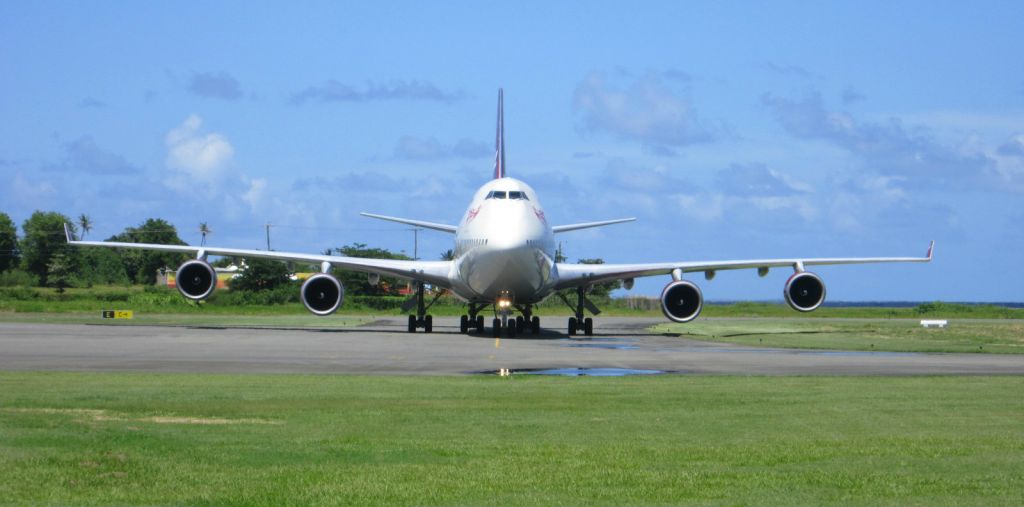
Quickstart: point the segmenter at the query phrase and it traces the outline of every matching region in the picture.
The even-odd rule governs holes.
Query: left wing
[[[557,234],[558,233],[566,232],[588,228],[599,227],[627,222],[635,221],[637,218],[624,218],[620,219],[616,219],[594,222],[560,225],[552,226],[552,232]]]
[[[800,272],[805,266],[882,263],[928,262],[932,260],[934,245],[932,240],[925,257],[882,257],[860,258],[774,259],[749,260],[713,261],[637,264],[579,264],[561,263],[557,264],[559,279],[556,289],[584,286],[599,282],[620,279],[627,279],[665,274],[670,274],[677,270],[681,272],[705,272],[708,277],[713,277],[715,272],[721,270],[750,269],[756,268],[763,272],[772,267],[791,267]]]
[[[457,232],[457,227],[445,224],[409,219],[388,216],[370,213],[361,212],[360,215],[371,218],[411,225],[444,232],[453,233]]]
[[[196,246],[95,241],[74,241],[65,224],[65,230],[68,243],[77,246],[139,249],[192,254],[201,259],[207,255],[271,259],[283,261],[306,262],[323,266],[324,263],[338,269],[381,274],[422,281],[434,285],[447,288],[451,285],[449,275],[453,266],[453,261],[420,261],[364,258],[270,251]]]

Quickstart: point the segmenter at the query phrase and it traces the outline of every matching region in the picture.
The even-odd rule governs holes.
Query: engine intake
[[[807,272],[802,272],[795,274],[789,278],[785,285],[784,294],[787,304],[792,308],[798,311],[805,312],[809,312],[814,310],[820,306],[824,301],[826,292],[824,284],[820,277],[813,273]]]
[[[303,284],[300,291],[301,300],[305,307],[312,313],[319,316],[326,316],[332,314],[341,306],[344,296],[344,287],[335,277],[324,273],[319,273],[308,278]]]
[[[702,294],[698,286],[686,280],[680,280],[669,283],[663,290],[661,297],[661,303],[663,312],[666,317],[675,322],[683,323],[691,321],[697,317],[702,310],[703,302]]]
[[[185,297],[192,300],[202,300],[208,298],[213,292],[216,286],[217,277],[214,268],[204,260],[195,259],[186,262],[181,265],[176,272],[176,286],[180,293]]]

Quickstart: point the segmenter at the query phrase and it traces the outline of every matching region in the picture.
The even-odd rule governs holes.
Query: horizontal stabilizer
[[[627,222],[635,221],[637,218],[621,218],[623,219],[618,219],[602,221],[582,223],[562,225],[552,227],[552,232],[557,233],[566,232],[576,230],[603,226]]]
[[[362,212],[360,215],[372,218],[400,223],[450,233],[456,233],[457,227],[455,226],[424,221],[401,218],[387,216]]]

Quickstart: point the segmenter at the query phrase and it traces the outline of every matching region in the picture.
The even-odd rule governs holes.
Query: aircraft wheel
[[[485,330],[484,325],[484,318],[482,315],[478,315],[475,322],[476,322],[476,329],[479,334],[483,334]]]
[[[577,321],[575,317],[570,317],[568,321],[568,336],[572,336],[576,334],[577,326]]]
[[[432,331],[432,315],[426,315],[425,318],[424,325],[424,329],[426,333],[431,333]]]
[[[516,331],[520,333],[523,332],[525,320],[524,322],[524,317],[520,316],[517,316],[515,320],[516,327]]]
[[[410,333],[414,333],[416,329],[416,319],[414,315],[409,315],[408,318],[408,332]]]
[[[584,321],[584,332],[586,336],[593,336],[593,319],[588,317]]]
[[[468,332],[469,324],[469,319],[467,315],[462,315],[460,318],[460,333],[465,334]]]
[[[539,334],[540,330],[540,320],[538,316],[534,316],[531,320],[531,328],[532,334],[537,335]]]
[[[495,337],[499,337],[501,332],[501,322],[499,319],[495,318],[492,322],[493,336]]]
[[[515,321],[509,321],[507,325],[507,333],[510,338],[514,338],[517,334],[518,328]]]

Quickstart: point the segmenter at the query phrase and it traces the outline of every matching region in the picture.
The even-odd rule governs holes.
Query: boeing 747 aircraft
[[[65,226],[69,244],[80,246],[146,249],[193,254],[195,258],[177,268],[177,287],[184,297],[197,301],[211,296],[216,285],[215,271],[207,261],[208,255],[272,259],[317,264],[321,271],[306,280],[299,291],[304,306],[318,317],[333,314],[343,303],[344,287],[330,272],[335,269],[366,272],[372,284],[385,274],[415,281],[416,293],[402,309],[416,312],[408,316],[408,331],[432,331],[433,324],[428,309],[444,291],[437,290],[432,301],[426,302],[425,285],[447,290],[467,302],[467,313],[460,318],[460,331],[484,333],[484,314],[493,312],[492,331],[498,337],[504,329],[510,336],[528,329],[534,334],[540,333],[540,319],[532,313],[537,304],[563,289],[574,289],[575,301],[563,298],[575,314],[568,319],[567,333],[593,335],[593,321],[585,312],[597,315],[601,311],[587,298],[588,288],[599,282],[621,280],[629,290],[637,277],[664,275],[672,277],[661,293],[661,308],[668,319],[685,324],[699,316],[704,302],[700,288],[682,275],[701,271],[708,281],[720,270],[755,269],[764,277],[770,268],[790,268],[794,272],[784,285],[784,298],[793,309],[806,313],[819,307],[825,299],[825,285],[820,277],[806,270],[808,266],[869,263],[930,262],[935,242],[931,243],[925,257],[827,258],[800,258],[712,261],[685,261],[637,264],[580,264],[555,262],[555,236],[575,230],[609,225],[635,220],[630,218],[551,226],[536,192],[525,182],[509,177],[506,172],[503,123],[503,92],[499,89],[494,178],[478,189],[458,226],[365,213],[365,216],[454,234],[454,261],[393,260],[212,247],[112,242],[75,241]]]

